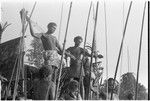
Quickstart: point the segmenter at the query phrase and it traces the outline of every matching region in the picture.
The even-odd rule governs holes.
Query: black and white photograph
[[[149,88],[150,88],[148,83],[150,74],[149,73],[148,57],[149,53],[149,23],[150,1],[146,0],[1,0],[0,3],[0,100],[30,100],[28,101],[36,100],[146,100],[150,99]]]

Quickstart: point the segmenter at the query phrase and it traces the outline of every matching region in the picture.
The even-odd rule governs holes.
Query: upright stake
[[[57,96],[59,88],[60,80],[62,69],[63,60],[65,51],[66,40],[67,36],[68,29],[70,17],[71,13],[72,3],[71,1],[70,6],[68,17],[66,30],[65,35],[63,46],[63,52],[61,58],[60,68],[59,72],[58,83],[56,87],[55,98],[56,101],[57,99],[57,97],[59,96]]]
[[[25,95],[25,99],[27,97],[26,92],[26,81],[24,79],[26,78],[26,74],[24,70],[24,37],[28,24],[25,26],[25,20],[27,11],[26,13],[25,9],[23,9],[22,13],[21,11],[22,23],[22,39],[20,41],[20,60],[18,62],[18,66],[20,67],[17,67],[17,71],[15,85],[13,97],[13,100],[15,100],[17,94],[18,84],[20,76],[20,69],[22,69],[23,84],[23,91]],[[32,15],[36,5],[36,1],[31,12],[30,17],[30,19]]]
[[[123,45],[124,40],[125,36],[126,29],[129,16],[132,4],[132,0],[130,3],[130,4],[127,16],[124,28],[123,35],[120,48],[119,53],[119,54],[116,67],[115,73],[114,77],[113,88],[111,92],[111,101],[113,96],[113,91],[116,78],[119,64],[120,59]]]
[[[20,71],[22,68],[22,76],[24,80],[24,73],[23,60],[23,56],[24,58],[23,54],[24,46],[24,41],[25,27],[25,23],[26,13],[25,9],[22,9],[20,12],[21,16],[22,28],[22,37],[19,44],[20,45],[19,49],[20,47],[19,51],[19,55],[20,53],[19,59],[17,71],[15,85],[13,97],[13,99],[14,101],[17,95],[18,83],[19,83],[20,75]],[[23,92],[24,90],[24,86],[25,88],[24,82],[23,80]]]
[[[91,75],[93,62],[93,58],[95,50],[94,48],[96,48],[95,43],[96,36],[95,38],[96,32],[97,20],[98,12],[99,2],[97,2],[96,11],[95,22],[94,27],[93,36],[92,49],[91,56],[90,69],[90,77],[89,84],[90,86],[91,79]],[[89,99],[91,99],[91,87],[89,87]]]
[[[140,39],[139,52],[138,59],[138,63],[137,72],[136,83],[135,96],[135,100],[137,100],[138,86],[139,72],[140,65],[140,61],[141,57],[140,59],[141,55],[141,50],[142,42],[143,30],[144,22],[145,14],[146,6],[146,2],[145,2],[143,14],[142,23],[141,32]]]

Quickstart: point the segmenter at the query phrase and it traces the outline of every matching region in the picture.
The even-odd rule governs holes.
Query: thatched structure
[[[0,74],[9,80],[11,76],[12,72],[13,69],[19,52],[19,45],[21,37],[20,39],[20,37],[15,39],[14,39],[1,44],[0,45]]]

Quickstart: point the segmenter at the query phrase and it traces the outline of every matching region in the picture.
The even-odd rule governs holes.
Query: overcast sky
[[[129,0],[105,0],[106,6],[107,33],[108,39],[108,76],[113,78],[115,70],[121,42],[123,31],[123,26],[124,26],[123,22],[125,22],[128,9],[130,2]],[[126,33],[123,48],[122,65],[120,65],[117,76],[117,81],[121,74],[128,72],[132,72],[136,75],[138,56],[140,37],[143,10],[144,6],[144,0],[137,0],[133,2],[127,26]],[[61,16],[61,9],[63,3],[63,13],[61,29],[60,40],[61,45],[63,42],[65,33],[68,14],[70,1],[68,0],[50,0],[52,1],[46,0],[38,0],[33,14],[31,18],[34,21],[46,32],[46,27],[49,22],[57,22],[58,27],[54,36],[58,37],[60,20]],[[21,35],[21,22],[19,12],[23,7],[30,13],[35,1],[25,0],[20,0],[13,2],[10,0],[2,0],[1,5],[1,18],[3,23],[6,21],[13,24],[7,28],[2,37],[2,42],[4,42],[15,38]],[[71,15],[68,32],[66,47],[67,48],[74,45],[73,38],[78,35],[84,37],[88,12],[90,4],[90,0],[72,0],[73,2]],[[105,28],[104,4],[104,0],[99,0],[99,7],[97,28],[96,32],[97,44],[97,48],[104,57],[101,61],[104,68],[104,80],[106,77],[106,51]],[[147,7],[146,9],[145,22],[143,32],[143,36],[141,56],[141,61],[139,78],[139,82],[143,84],[148,88],[148,52],[147,21]],[[90,17],[89,27],[88,32],[87,43],[91,44],[92,40],[93,30],[94,25],[93,16],[94,12],[93,7],[96,8],[96,0],[93,0],[93,5]],[[26,49],[30,48],[29,45],[32,38],[30,34],[28,29],[26,33],[27,36],[26,41]],[[128,67],[127,48],[128,48],[130,60],[129,65],[129,70]]]

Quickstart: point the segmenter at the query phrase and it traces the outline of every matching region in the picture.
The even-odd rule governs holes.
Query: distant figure
[[[68,85],[64,92],[62,94],[60,98],[60,100],[82,100],[82,99],[79,93],[78,86],[78,82],[75,80],[71,80]]]
[[[108,98],[110,101],[111,97],[111,93],[113,89],[113,93],[112,100],[119,100],[119,95],[118,97],[117,91],[114,90],[115,87],[117,87],[117,83],[116,85],[117,81],[116,83],[113,78],[109,78],[108,81]],[[115,82],[114,89],[113,87],[114,81]]]
[[[33,89],[33,97],[34,95],[33,99],[36,100],[54,100],[55,89],[55,85],[51,80],[52,71],[52,67],[48,66],[50,67],[46,66],[42,66],[44,67],[41,67],[39,71],[40,79],[35,81],[34,80]]]
[[[127,96],[127,99],[130,100],[134,100],[133,97],[135,96],[131,93],[130,92]]]
[[[56,23],[52,22],[51,22],[47,25],[47,29],[48,29],[46,33],[38,33],[40,34],[34,33],[32,25],[29,17],[26,18],[29,23],[30,28],[30,32],[33,37],[39,39],[41,39],[45,52],[43,52],[44,64],[47,65],[51,65],[53,69],[53,78],[52,76],[54,83],[56,79],[56,75],[58,68],[59,70],[60,64],[60,59],[58,53],[61,55],[63,50],[62,49],[62,48],[59,43],[56,37],[52,35],[55,31],[57,26]],[[72,57],[70,58],[74,58],[73,56],[66,52],[66,55]]]
[[[106,96],[107,97],[105,93],[104,92],[100,92],[99,95],[100,100],[106,100]]]

